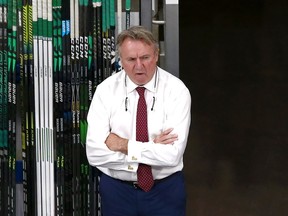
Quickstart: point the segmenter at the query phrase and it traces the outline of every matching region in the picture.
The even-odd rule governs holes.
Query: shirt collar
[[[144,87],[148,90],[154,93],[155,93],[156,90],[155,85],[155,79],[157,78],[156,75],[158,69],[156,69],[156,71],[153,76],[151,80],[142,87]],[[138,86],[139,85],[136,85],[125,73],[125,79],[127,91],[127,93],[129,93],[135,90]]]

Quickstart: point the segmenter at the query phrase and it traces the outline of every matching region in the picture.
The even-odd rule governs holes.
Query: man
[[[99,187],[101,199],[101,208],[103,216],[161,216],[185,216],[186,196],[183,172],[183,156],[187,141],[191,118],[191,97],[189,91],[181,80],[157,66],[159,50],[158,43],[153,37],[152,33],[143,27],[139,26],[134,26],[118,34],[117,46],[123,70],[107,78],[97,88],[90,106],[88,117],[88,128],[86,144],[87,157],[91,165],[96,167],[102,172]]]

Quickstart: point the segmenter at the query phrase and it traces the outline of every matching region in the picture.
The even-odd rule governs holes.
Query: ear
[[[158,62],[159,56],[159,50],[158,48],[155,52],[155,62]]]

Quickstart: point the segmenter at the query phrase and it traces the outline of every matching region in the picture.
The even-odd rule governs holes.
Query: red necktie
[[[139,95],[138,106],[137,106],[136,127],[136,139],[137,141],[148,142],[149,140],[148,136],[147,117],[147,107],[144,95],[145,91],[145,87],[137,87],[136,89]],[[144,190],[145,192],[149,191],[152,187],[154,183],[154,182],[152,174],[151,166],[144,164],[139,164],[138,171],[137,169],[138,186]]]

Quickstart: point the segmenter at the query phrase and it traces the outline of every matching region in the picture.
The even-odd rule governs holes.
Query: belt
[[[121,182],[129,185],[134,187],[136,189],[140,189],[140,188],[137,181],[125,181],[121,180]]]
[[[139,186],[137,181],[128,181],[120,180],[121,182],[129,185],[134,187],[136,189],[141,189]],[[165,181],[166,180],[173,175],[173,174],[169,176],[162,179],[158,179],[154,180],[154,185],[158,184]]]

